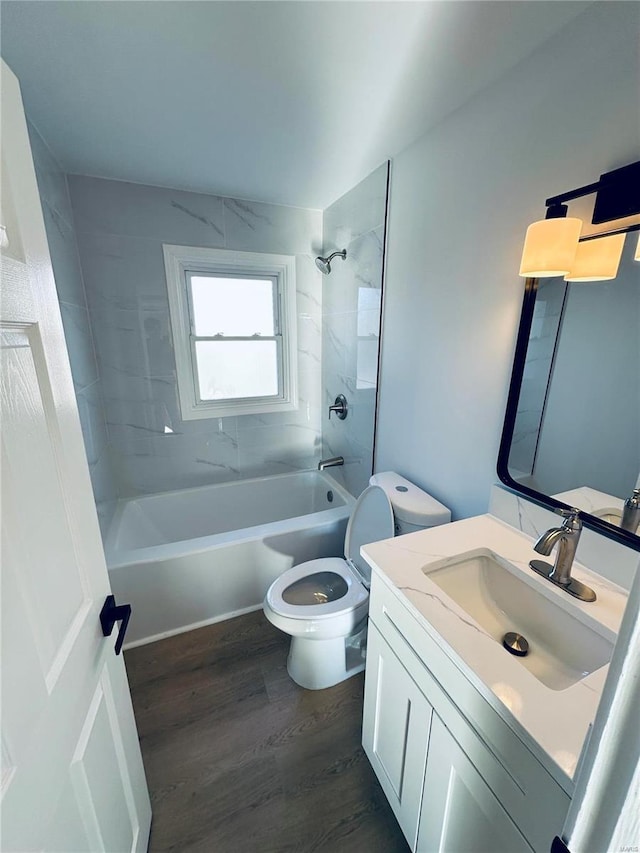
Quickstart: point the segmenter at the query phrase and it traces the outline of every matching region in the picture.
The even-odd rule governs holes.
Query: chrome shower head
[[[320,256],[316,257],[315,262],[316,266],[323,274],[327,275],[331,273],[331,262],[334,257],[339,256],[346,261],[347,253],[346,249],[344,250],[334,252],[325,258]]]

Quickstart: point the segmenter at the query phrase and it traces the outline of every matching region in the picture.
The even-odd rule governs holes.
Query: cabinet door
[[[372,623],[369,624],[363,726],[363,746],[407,840],[413,850],[415,846],[432,712],[431,707],[395,655]]]
[[[481,775],[438,717],[433,714],[424,788],[417,849],[418,853],[533,853],[531,849]]]

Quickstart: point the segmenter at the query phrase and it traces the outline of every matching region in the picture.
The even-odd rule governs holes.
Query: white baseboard
[[[148,644],[183,633],[220,622],[229,620],[235,617],[260,610],[262,609],[262,604],[259,604],[237,610],[205,620],[190,624],[174,629],[139,639],[123,645],[124,651]]]

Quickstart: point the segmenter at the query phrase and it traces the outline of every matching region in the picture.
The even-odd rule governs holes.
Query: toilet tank
[[[450,510],[430,495],[397,473],[388,471],[375,474],[370,478],[370,485],[377,485],[384,489],[392,505],[395,522],[395,535],[401,535],[447,523],[451,521],[451,515]]]

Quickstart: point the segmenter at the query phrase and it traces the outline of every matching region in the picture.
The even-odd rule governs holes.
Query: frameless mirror
[[[498,466],[499,478],[509,486],[550,507],[575,506],[582,510],[585,524],[640,551],[639,530],[620,530],[624,502],[640,484],[640,263],[634,259],[638,244],[638,231],[628,232],[616,280],[590,283],[566,283],[563,278],[528,279]]]

